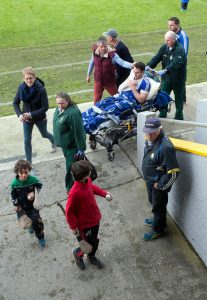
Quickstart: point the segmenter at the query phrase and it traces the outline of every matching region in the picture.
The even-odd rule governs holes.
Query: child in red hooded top
[[[89,262],[95,265],[99,268],[104,267],[100,260],[96,258],[95,254],[98,248],[99,241],[98,237],[99,225],[101,217],[101,213],[99,209],[94,195],[98,195],[104,197],[109,201],[112,200],[112,195],[106,191],[97,186],[93,184],[90,178],[91,167],[91,163],[86,160],[82,160],[73,164],[71,168],[71,172],[75,180],[74,184],[70,190],[68,195],[68,199],[66,205],[66,219],[70,227],[74,234],[80,233],[82,238],[92,245],[92,251],[87,255]],[[75,258],[75,262],[81,270],[85,269],[85,265],[83,261],[83,253],[80,247],[73,250],[73,254]]]

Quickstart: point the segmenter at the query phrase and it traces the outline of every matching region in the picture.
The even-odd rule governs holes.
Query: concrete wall
[[[196,115],[196,122],[202,123],[206,123],[207,119],[206,120],[207,112],[207,99],[197,100]],[[207,129],[205,128],[201,128],[197,127],[195,130],[195,139],[194,137],[195,142],[200,143],[207,144]]]
[[[174,185],[169,195],[168,212],[194,248],[203,261],[207,266],[207,180],[206,176],[207,164],[207,157],[181,151],[177,151],[177,156],[181,170],[180,175]]]
[[[206,173],[207,171],[207,146],[190,142],[181,141],[181,140],[172,139],[173,142],[177,150],[177,156],[181,171],[181,172],[176,182],[175,182],[169,195],[168,211],[171,216],[206,265],[207,265],[207,177]],[[144,134],[142,131],[146,118],[155,115],[149,111],[144,113],[139,113],[137,120],[137,163],[139,171],[141,172],[141,167],[143,155],[144,143]],[[201,153],[203,155],[198,155],[197,153]]]

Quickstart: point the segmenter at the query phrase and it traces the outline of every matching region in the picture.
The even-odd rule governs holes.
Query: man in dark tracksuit
[[[162,70],[158,71],[158,75],[162,76],[161,90],[167,92],[169,95],[173,90],[175,97],[175,104],[176,108],[175,119],[183,120],[183,106],[185,86],[186,76],[186,63],[187,63],[185,51],[180,43],[176,41],[176,35],[173,31],[168,31],[165,35],[166,44],[162,45],[158,52],[151,60],[147,65],[151,68],[155,68],[159,62],[162,62]],[[166,118],[167,114],[167,106],[160,113],[160,117]]]
[[[144,178],[146,182],[147,189],[149,202],[152,204],[152,211],[154,215],[153,218],[145,219],[144,224],[147,226],[152,226],[152,231],[144,234],[144,240],[152,240],[158,238],[164,234],[164,230],[166,226],[166,208],[168,201],[168,194],[170,190],[180,171],[178,163],[176,157],[176,153],[173,145],[169,139],[164,134],[162,130],[160,121],[156,118],[148,118],[145,123],[143,130],[146,135],[146,145],[144,150],[144,154],[142,166],[142,170]]]

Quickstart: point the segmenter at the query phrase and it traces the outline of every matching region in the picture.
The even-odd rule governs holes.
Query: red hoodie
[[[97,186],[93,184],[89,177],[85,183],[75,181],[72,187],[69,192],[67,201],[66,206],[66,219],[69,225],[72,230],[77,228],[80,230],[98,225],[100,221],[101,217],[101,213],[97,205],[96,200],[94,194],[104,197],[106,196],[107,192],[103,190]]]

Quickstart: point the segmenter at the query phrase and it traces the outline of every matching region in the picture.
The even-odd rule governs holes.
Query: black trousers
[[[44,225],[40,216],[39,211],[34,208],[30,208],[32,209],[24,209],[24,213],[32,220],[32,226],[34,230],[35,234],[38,239],[43,239],[44,237]],[[17,214],[17,219],[18,217],[18,212]],[[22,210],[21,213],[22,215]]]
[[[168,192],[160,190],[154,188],[152,183],[146,183],[148,195],[148,199],[152,206],[152,210],[154,217],[153,230],[155,231],[164,232],[164,230],[166,226],[166,215],[167,211],[166,209],[168,201]]]
[[[87,255],[90,256],[94,256],[98,248],[99,241],[98,237],[99,227],[100,226],[99,224],[90,228],[83,229],[84,236],[87,242],[91,245],[92,245],[92,250],[90,254]]]

